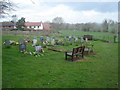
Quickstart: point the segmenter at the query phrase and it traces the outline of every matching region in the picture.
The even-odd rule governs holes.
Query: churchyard
[[[3,88],[117,88],[118,86],[118,37],[117,35],[115,39],[115,35],[110,33],[92,32],[86,32],[62,30],[58,32],[45,32],[19,33],[4,32],[2,36],[2,76],[2,84]],[[85,53],[83,58],[78,58],[72,61],[70,60],[65,60],[65,52],[70,51],[71,51],[76,47],[81,47],[79,46],[83,46],[87,47],[83,50],[87,52]],[[92,35],[92,40],[85,39],[81,38],[85,35]],[[5,40],[12,40],[10,41],[6,41],[6,43],[5,44]],[[87,50],[87,48],[90,48],[90,51]]]

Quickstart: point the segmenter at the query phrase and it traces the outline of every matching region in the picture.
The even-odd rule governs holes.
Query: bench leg
[[[82,59],[84,57],[84,53],[82,53]]]
[[[71,59],[73,62],[73,55]]]

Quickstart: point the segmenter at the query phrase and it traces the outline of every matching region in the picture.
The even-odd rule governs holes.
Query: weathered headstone
[[[51,45],[54,45],[55,43],[55,39],[52,39],[51,41]]]
[[[72,41],[72,37],[70,35],[69,38],[68,38],[70,42]]]
[[[33,40],[33,45],[31,46],[35,46],[37,43],[37,39],[35,37]]]
[[[85,41],[88,42],[88,38],[85,38]]]
[[[80,40],[82,43],[84,41],[83,37],[81,37]]]
[[[24,42],[23,44],[19,44],[19,51],[21,52],[26,51],[26,44]]]
[[[35,50],[36,52],[40,52],[41,48],[41,46],[35,46]]]
[[[51,39],[48,37],[46,37],[46,41],[49,41]]]
[[[5,46],[6,48],[10,48],[10,40],[5,40]]]
[[[75,42],[79,40],[77,39],[79,38],[75,37]]]
[[[43,42],[44,38],[43,40],[43,36],[40,37],[40,42]]]

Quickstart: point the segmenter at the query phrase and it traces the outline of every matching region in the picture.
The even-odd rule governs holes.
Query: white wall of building
[[[28,29],[32,28],[36,30],[43,30],[43,24],[40,25],[42,26],[27,26],[27,28],[30,28]]]

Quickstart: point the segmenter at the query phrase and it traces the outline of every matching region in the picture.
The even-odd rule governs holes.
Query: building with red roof
[[[41,22],[25,22],[25,25],[27,29],[34,30],[51,30],[51,25],[50,24],[46,24]]]

